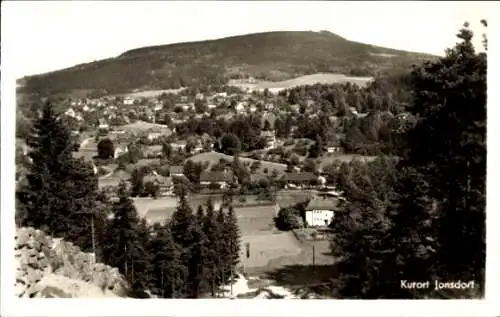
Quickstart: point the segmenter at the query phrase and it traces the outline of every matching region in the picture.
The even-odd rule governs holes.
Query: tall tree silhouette
[[[43,107],[39,116],[35,117],[32,130],[26,141],[31,150],[28,154],[30,161],[26,185],[20,187],[16,194],[19,204],[17,210],[16,221],[19,226],[31,226],[41,229],[54,236],[68,238],[81,237],[76,243],[87,251],[91,244],[91,235],[89,221],[76,215],[90,212],[94,209],[97,190],[97,180],[89,165],[72,158],[72,144],[68,127],[63,122],[48,101]]]

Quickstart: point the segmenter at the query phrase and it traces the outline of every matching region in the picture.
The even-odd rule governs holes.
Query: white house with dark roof
[[[335,215],[335,211],[338,211],[339,199],[323,198],[313,198],[308,204],[305,209],[306,221],[307,225],[312,227],[319,226],[327,226],[331,224]]]

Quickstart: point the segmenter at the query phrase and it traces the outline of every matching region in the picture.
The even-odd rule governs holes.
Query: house
[[[196,100],[203,100],[204,98],[204,94],[202,93],[197,93],[195,97]]]
[[[108,131],[109,129],[109,124],[104,119],[100,118],[99,121],[98,129],[102,131]]]
[[[308,172],[293,172],[291,173],[286,173],[283,179],[285,183],[286,188],[298,188],[309,187],[317,184],[319,178],[312,173]]]
[[[192,150],[192,153],[195,154],[200,153],[204,151],[204,147],[202,142],[200,141],[202,140],[198,140],[198,141]]]
[[[184,103],[184,104],[181,105],[181,106],[183,110],[183,111],[187,111],[191,109],[189,104]]]
[[[249,110],[251,113],[255,113],[257,110],[257,106],[252,104],[249,108]]]
[[[144,184],[149,183],[151,183],[158,186],[159,188],[159,194],[161,195],[165,195],[172,194],[173,190],[173,183],[171,178],[162,176],[153,171],[153,174],[146,175],[143,180]]]
[[[115,144],[114,157],[116,159],[122,155],[123,154],[128,152],[128,147],[127,145],[123,145],[117,144],[116,146]]]
[[[274,108],[274,104],[270,103],[267,103],[264,107],[265,110],[268,111],[272,111]]]
[[[227,96],[227,92],[223,92],[215,94],[219,97],[221,97],[226,98]]]
[[[170,169],[170,176],[174,177],[175,176],[183,176],[184,174],[183,170],[183,166],[171,166]]]
[[[261,131],[261,132],[260,136],[266,139],[266,147],[270,148],[274,148],[276,145],[276,140],[275,131],[273,130],[271,131]]]
[[[208,104],[207,107],[209,110],[215,109],[217,106],[214,104]]]
[[[340,200],[336,199],[328,198],[313,198],[308,204],[305,209],[306,222],[308,226],[314,227],[317,226],[327,226],[331,224],[335,215],[335,212],[339,210],[339,204]]]
[[[187,144],[187,142],[185,141],[178,141],[176,142],[170,143],[170,146],[175,150],[181,150],[185,151]]]
[[[339,142],[337,141],[329,141],[326,146],[326,149],[327,153],[331,153],[340,152],[342,148],[341,147]]]
[[[125,97],[123,100],[123,104],[126,105],[133,105],[134,103],[134,99],[131,97]]]
[[[245,112],[246,107],[246,103],[242,102],[239,102],[235,107],[236,112],[241,113]]]
[[[142,149],[143,157],[148,158],[157,158],[162,157],[162,145],[153,145],[145,147]]]
[[[290,107],[292,111],[292,112],[299,113],[300,109],[300,105],[296,104],[292,105]]]
[[[65,115],[69,116],[74,118],[76,114],[74,110],[71,108],[70,108],[66,110]]]
[[[91,109],[86,105],[84,105],[82,109],[84,112],[87,112]]]
[[[182,103],[186,103],[188,101],[188,97],[186,96],[181,96],[180,100]]]
[[[163,104],[160,102],[156,102],[153,109],[155,111],[159,111],[163,109]]]
[[[233,180],[233,176],[231,172],[227,171],[205,171],[201,173],[200,178],[200,184],[203,186],[209,186],[215,184],[221,189],[223,189],[227,188],[228,184]]]
[[[163,134],[162,132],[149,132],[147,137],[149,141],[151,141],[161,138]]]

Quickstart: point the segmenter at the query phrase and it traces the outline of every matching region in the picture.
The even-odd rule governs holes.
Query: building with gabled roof
[[[339,205],[341,200],[333,198],[319,198],[315,197],[308,203],[305,209],[306,220],[307,226],[329,226],[333,220],[336,211],[340,211]]]

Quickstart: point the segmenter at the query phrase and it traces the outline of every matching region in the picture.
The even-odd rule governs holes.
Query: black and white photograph
[[[143,309],[143,316],[153,315],[151,305],[163,305],[158,314],[179,316],[201,304],[198,316],[254,315],[268,304],[282,308],[272,316],[299,313],[291,308],[299,301],[244,301],[274,299],[302,300],[300,306],[323,302],[321,311],[311,311],[311,315],[330,315],[348,300],[355,306],[370,300],[421,300],[397,307],[401,315],[414,313],[409,307],[425,306],[428,300],[470,300],[471,305],[494,302],[500,282],[486,264],[496,256],[487,241],[497,228],[488,224],[494,220],[495,194],[487,159],[497,134],[486,122],[493,120],[489,86],[490,55],[488,39],[496,40],[488,25],[500,11],[498,2],[180,1],[5,1],[2,10],[2,302],[23,303],[9,306],[4,315],[56,315],[39,307],[58,299],[75,299],[74,314],[132,314],[133,310],[105,311],[98,303],[121,300],[110,306],[120,310],[130,303]],[[392,314],[371,308],[366,314]],[[90,301],[80,311],[78,300]],[[221,311],[227,306],[236,307],[232,313]],[[64,300],[66,313],[74,305]],[[453,314],[472,313],[458,309]]]

